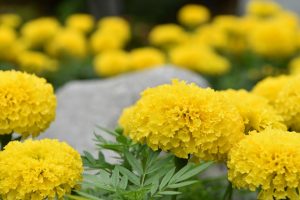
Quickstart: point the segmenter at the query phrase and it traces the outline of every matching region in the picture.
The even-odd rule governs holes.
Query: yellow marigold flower
[[[283,116],[284,120],[288,127],[294,131],[300,131],[300,103],[299,105],[300,99],[300,76],[294,76],[296,77],[291,77],[289,81],[281,87],[281,89],[278,94],[276,99],[274,105],[277,111]]]
[[[3,60],[10,60],[12,59],[14,55],[11,55],[11,51],[13,50],[17,40],[16,32],[12,29],[8,27],[2,26],[0,26],[0,59]]]
[[[60,24],[59,23],[56,19],[48,17],[44,17],[46,18],[39,18],[28,22],[24,24],[21,30],[21,33],[24,39],[25,40],[33,47],[38,47],[42,46],[48,42],[57,32],[60,28]]]
[[[220,75],[225,73],[229,71],[230,67],[230,63],[229,62],[226,58],[221,56],[217,54],[210,48],[206,46],[186,45],[181,45],[183,46],[179,46],[172,49],[169,54],[171,63],[176,65],[182,67],[188,68],[204,74],[211,75]]]
[[[123,73],[129,70],[129,58],[128,54],[124,51],[120,50],[114,50],[112,51],[106,51],[101,54],[97,55],[94,60],[94,68],[96,73],[100,76],[111,76]]]
[[[246,48],[247,44],[246,41],[246,37],[250,31],[256,23],[252,18],[241,18],[236,16],[230,15],[220,15],[215,18],[212,24],[215,27],[216,31],[220,32],[226,36],[226,40],[225,45],[222,49],[231,53],[233,53],[237,54],[243,52]]]
[[[186,32],[179,26],[175,24],[163,24],[165,25],[160,25],[156,26],[150,31],[149,36],[149,40],[151,44],[164,47],[171,47],[173,46],[187,41],[188,37]]]
[[[5,150],[0,152],[0,195],[3,200],[16,200],[14,199],[30,200],[57,199],[55,198],[63,199],[63,195],[70,193],[72,188],[76,187],[81,179],[81,174],[83,170],[81,158],[78,152],[66,143],[51,139],[44,139],[39,141],[26,140],[25,142],[14,141],[9,143],[5,148]]]
[[[270,77],[266,78],[259,82],[253,87],[252,92],[253,93],[266,98],[273,106],[275,99],[276,99],[278,94],[282,88],[290,79],[290,77],[285,75],[280,75],[282,76],[274,77]]]
[[[90,43],[91,48],[96,55],[105,51],[111,50],[115,50],[122,49],[126,44],[126,42],[122,39],[114,36],[114,34],[106,33],[108,32],[103,32],[100,30],[98,30],[91,36]]]
[[[19,15],[10,13],[5,13],[7,14],[1,14],[0,17],[0,25],[6,26],[8,27],[15,28],[19,27],[22,21],[21,17]]]
[[[259,133],[253,132],[247,136],[231,149],[227,163],[228,169],[228,179],[232,182],[235,187],[249,189],[254,192],[257,188],[261,188],[258,198],[262,200],[283,199],[299,199],[298,189],[300,182],[300,134],[298,133],[279,130],[267,129]]]
[[[56,60],[52,59],[45,54],[39,52],[29,51],[23,51],[17,55],[17,61],[19,65],[20,69],[24,70],[24,71],[40,74],[46,71],[54,71],[57,69],[58,65],[58,64]]]
[[[294,29],[298,30],[299,21],[299,17],[298,17],[297,13],[296,13],[289,11],[283,11],[281,12],[274,17],[275,19],[276,20],[277,20],[283,23],[284,25],[285,23],[285,26],[294,28]]]
[[[46,51],[51,55],[56,57],[63,56],[69,56],[82,58],[86,56],[87,52],[87,43],[85,38],[83,34],[77,31],[70,29],[66,29],[58,32],[57,33],[53,39],[48,43],[46,47]]]
[[[268,104],[268,100],[263,97],[250,93],[245,90],[228,90],[220,92],[229,99],[238,109],[240,113],[243,118],[245,126],[245,134],[252,130],[261,131],[267,128],[286,130],[287,128],[283,122],[283,118],[278,114],[272,106]]]
[[[131,36],[130,26],[128,22],[122,18],[120,17],[113,16],[111,17],[105,17],[99,20],[98,24],[98,28],[104,33],[108,34],[113,35],[121,40],[125,42],[129,40]]]
[[[251,0],[249,4],[247,6],[247,14],[248,14],[259,17],[264,17],[273,16],[277,14],[281,11],[281,6],[273,1],[267,0]]]
[[[300,57],[295,57],[297,58],[292,59],[289,64],[288,66],[289,68],[289,72],[293,75],[299,74],[300,76]]]
[[[91,31],[94,27],[94,19],[92,15],[86,14],[73,14],[67,18],[66,23],[67,28],[73,29],[79,31],[83,33],[87,33]]]
[[[190,43],[199,45],[203,45],[206,44],[216,48],[225,48],[225,47],[227,43],[227,39],[226,34],[218,29],[216,26],[209,25],[205,25],[196,29],[196,31],[191,35],[191,39]]]
[[[220,15],[216,17],[215,17],[212,24],[216,27],[219,28],[220,31],[223,31],[230,35],[234,36],[236,35],[240,35],[244,34],[244,30],[242,28],[241,24],[242,19],[236,16],[232,15]]]
[[[249,34],[249,44],[252,50],[256,53],[263,56],[268,57],[285,57],[291,55],[295,52],[297,46],[295,42],[297,37],[296,30],[292,27],[288,26],[280,20],[266,20],[255,27]]]
[[[37,76],[15,71],[0,71],[0,134],[9,134],[14,132],[21,134],[24,138],[30,135],[35,136],[47,129],[50,124],[55,118],[56,100],[52,86],[47,83],[45,79],[36,77]]]
[[[130,67],[135,70],[143,69],[151,67],[156,67],[165,63],[166,59],[164,54],[160,50],[153,48],[149,47],[145,47],[143,48],[139,48],[135,49],[130,52],[129,57]]]
[[[210,17],[210,13],[208,9],[205,7],[201,5],[193,4],[188,4],[181,8],[178,13],[178,20],[181,24],[192,27],[196,26],[208,21]]]
[[[145,90],[141,95],[140,100],[134,105],[124,110],[119,120],[120,125],[124,128],[124,134],[141,143],[145,143],[156,151],[159,148],[165,151],[170,151],[178,157],[185,158],[190,154],[204,160],[224,160],[232,146],[242,138],[244,129],[243,121],[236,108],[221,95],[210,89],[204,89],[200,88],[194,84],[187,84],[183,81],[174,80],[171,85],[167,84]]]

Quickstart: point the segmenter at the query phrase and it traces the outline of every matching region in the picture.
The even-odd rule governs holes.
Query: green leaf
[[[115,130],[115,132],[121,135],[123,134],[124,129],[123,128],[118,126]]]
[[[178,191],[163,191],[158,193],[160,195],[177,195],[182,193]]]
[[[157,159],[160,153],[159,151],[153,152],[154,151],[150,151],[146,161],[145,167],[145,171],[146,171],[152,166],[153,162],[155,162]]]
[[[120,135],[116,137],[116,141],[118,141],[120,143],[127,145],[128,144],[128,140],[125,136],[121,135]]]
[[[182,176],[177,179],[177,182],[183,181],[192,177],[198,174],[206,169],[211,165],[214,163],[212,162],[208,162],[204,163],[196,167],[189,171],[188,171],[182,175]]]
[[[79,191],[75,191],[76,193],[80,195],[89,199],[90,200],[105,200],[92,195]]]
[[[173,156],[169,156],[161,160],[157,161],[154,163],[153,164],[153,165],[148,168],[146,173],[144,174],[150,174],[155,172],[160,169],[165,168],[166,168],[169,163],[169,162],[173,160]]]
[[[189,163],[187,165],[182,168],[171,178],[170,183],[173,184],[171,183],[176,183],[178,179],[179,178],[193,166],[191,165],[193,164]]]
[[[155,177],[154,178],[154,179],[152,183],[152,185],[150,191],[151,195],[155,194],[155,193],[157,190],[159,186],[159,177],[157,176]]]
[[[185,186],[193,184],[198,182],[198,180],[189,180],[191,181],[186,181],[174,184],[169,185],[166,187],[171,188],[178,188],[185,187]]]
[[[157,172],[151,174],[151,176],[149,175],[146,176],[147,178],[144,183],[144,185],[147,185],[152,184],[153,181],[157,176],[159,179],[167,174],[172,168],[172,167],[167,166],[165,167],[160,168],[160,170],[156,171]]]
[[[98,160],[100,161],[104,161],[105,163],[105,158],[104,154],[100,151],[98,153]]]
[[[127,176],[129,180],[129,181],[138,186],[140,186],[140,181],[138,177],[133,173],[131,172],[127,169],[122,166],[116,166],[120,169],[119,170],[122,174]]]
[[[123,152],[124,146],[125,145],[113,143],[107,143],[105,144],[97,144],[97,146],[100,146],[102,148],[114,151],[118,153]]]
[[[105,143],[106,141],[102,136],[97,134],[94,132],[95,139],[94,140],[94,141],[102,143]]]
[[[120,174],[119,173],[119,169],[115,167],[113,171],[112,172],[112,176],[111,177],[112,181],[112,185],[115,187],[117,187],[119,182]]]
[[[177,167],[173,167],[163,178],[159,187],[160,191],[161,190],[165,187],[172,177],[175,172],[176,168]]]
[[[64,196],[68,199],[77,200],[89,200],[89,199],[75,195],[66,195]]]
[[[104,132],[117,137],[118,135],[119,137],[119,133],[115,132],[116,131],[112,131],[110,130],[105,128],[98,125],[96,125],[97,128],[103,131],[104,131]]]
[[[93,154],[88,153],[90,152],[84,151],[83,152],[84,156],[90,163],[95,164],[96,164],[96,161],[92,155]]]
[[[126,175],[122,175],[124,176],[122,177],[120,182],[119,183],[119,187],[124,190],[125,190],[128,184],[128,177]]]
[[[143,169],[141,164],[132,154],[127,151],[124,152],[124,153],[127,160],[131,166],[133,170],[137,172],[139,176],[140,174],[140,177],[143,173]]]

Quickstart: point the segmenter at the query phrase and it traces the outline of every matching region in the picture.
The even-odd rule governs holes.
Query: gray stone
[[[58,104],[56,118],[47,131],[39,137],[56,138],[62,141],[66,141],[81,153],[84,149],[95,153],[95,146],[93,141],[94,137],[94,132],[101,133],[97,130],[96,125],[112,129],[117,125],[117,121],[123,109],[124,108],[135,103],[139,98],[140,92],[147,88],[166,83],[170,83],[171,79],[176,78],[189,82],[193,82],[204,88],[209,84],[199,75],[189,71],[169,66],[158,68],[132,73],[122,75],[112,78],[101,80],[73,81],[67,84],[57,92],[57,96]]]

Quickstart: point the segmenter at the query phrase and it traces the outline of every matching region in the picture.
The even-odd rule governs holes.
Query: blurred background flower
[[[166,0],[161,2],[130,0],[79,0],[75,2],[68,0],[48,0],[43,3],[27,0],[25,6],[18,0],[0,2],[0,69],[6,69],[13,68],[19,70],[32,72],[43,76],[57,88],[69,81],[75,79],[86,79],[110,77],[127,72],[161,66],[172,65],[194,71],[208,79],[214,89],[241,88],[250,89],[260,80],[268,76],[275,76],[281,74],[297,74],[297,57],[299,57],[300,37],[299,17],[296,12],[285,8],[290,2],[283,6],[272,0],[265,1],[255,0],[244,1],[230,0],[223,1],[211,0],[201,0],[197,1],[187,0]]]

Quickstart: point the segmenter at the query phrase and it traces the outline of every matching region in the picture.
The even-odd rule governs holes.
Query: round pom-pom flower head
[[[0,71],[0,135],[14,133],[18,133],[25,137],[30,136],[28,135],[36,136],[47,128],[54,119],[55,118],[56,100],[52,86],[46,82],[46,80],[42,78],[38,78],[37,76],[15,71]]]
[[[180,23],[187,26],[192,27],[199,25],[204,22],[208,21],[210,17],[210,13],[208,9],[205,7],[200,5],[194,4],[188,4],[180,9],[178,13],[178,19]]]
[[[285,84],[289,82],[290,78],[291,77],[284,75],[280,75],[282,76],[274,77],[269,77],[264,79],[256,84],[252,90],[252,94],[253,93],[266,98],[267,100],[268,98],[269,103],[273,105],[275,100],[276,99],[279,92]]]
[[[204,89],[200,88],[194,84],[188,84],[174,80],[172,84],[167,84],[145,90],[142,94],[141,99],[134,105],[124,110],[119,122],[124,129],[124,133],[136,141],[140,142],[144,142],[153,149],[160,149],[174,153],[178,157],[187,158],[190,154],[204,160],[222,160],[226,159],[227,153],[233,145],[243,137],[244,128],[243,121],[236,108],[232,105],[220,94],[210,89]]]
[[[267,99],[263,97],[250,93],[245,90],[228,90],[220,92],[223,94],[237,107],[240,113],[244,120],[245,126],[245,134],[248,134],[248,131],[256,130],[257,131],[261,131],[267,128],[272,128],[277,129],[286,130],[287,128],[283,122],[283,119],[269,103]]]
[[[274,106],[278,112],[282,115],[286,124],[291,130],[299,132],[300,130],[300,103],[299,105],[300,99],[300,76],[294,76],[296,77],[291,77],[289,81],[283,86],[278,94],[274,104]]]
[[[46,139],[38,141],[27,140],[23,143],[17,141],[11,142],[5,147],[5,150],[0,152],[0,195],[2,200],[37,200],[62,198],[64,194],[70,193],[72,188],[76,186],[81,179],[82,167],[82,162],[79,153],[65,143],[49,139]]]
[[[298,133],[279,130],[266,129],[266,130],[258,133],[253,131],[236,145],[232,149],[229,154],[227,164],[229,169],[228,173],[228,177],[235,187],[240,188],[246,188],[254,191],[259,188],[261,189],[258,198],[263,200],[284,199],[291,199],[295,200],[300,198],[298,191],[300,183],[300,134]]]

